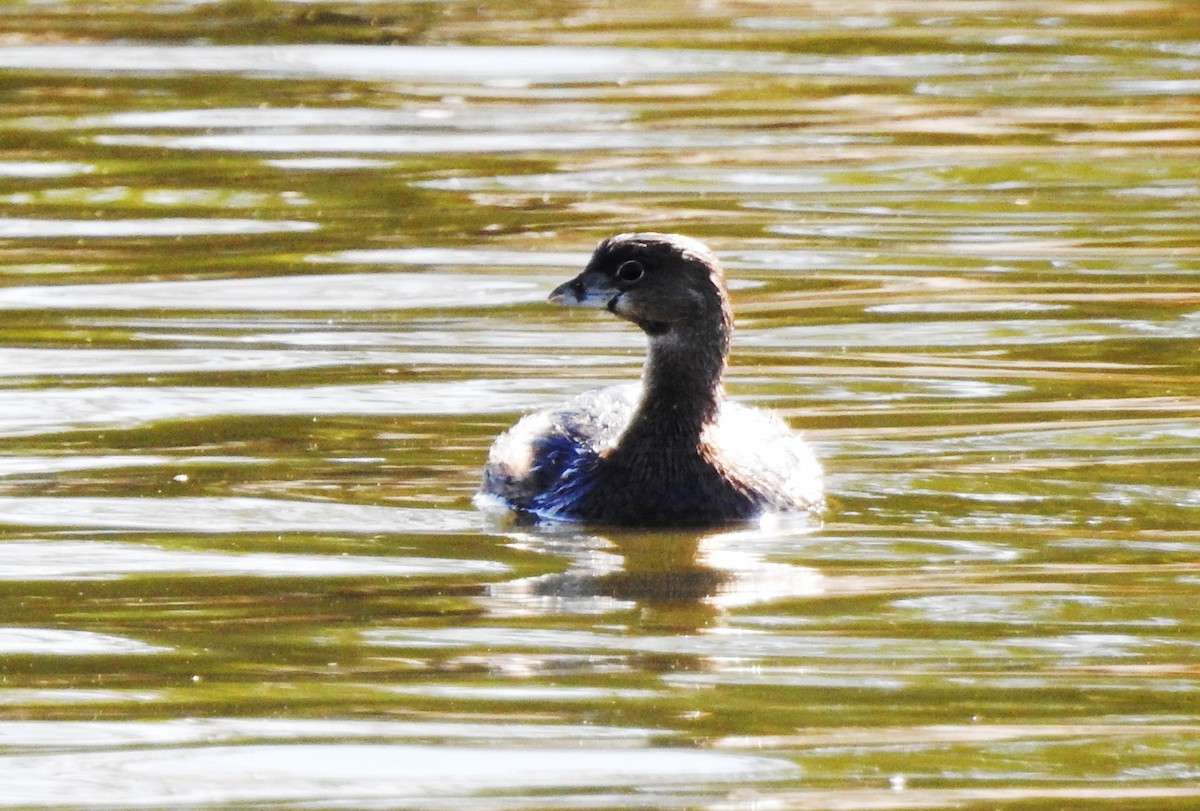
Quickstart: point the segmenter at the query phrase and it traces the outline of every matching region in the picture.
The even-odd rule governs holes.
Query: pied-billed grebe
[[[501,502],[508,508],[534,517],[641,526],[712,525],[754,518],[768,512],[816,512],[823,504],[821,469],[809,447],[775,414],[725,401],[722,382],[732,328],[732,315],[720,262],[704,245],[690,238],[670,234],[638,233],[617,235],[600,243],[582,274],[554,290],[549,301],[565,305],[602,307],[640,327],[650,339],[641,388],[618,386],[582,394],[559,407],[527,415],[494,442],[483,474],[481,504]]]

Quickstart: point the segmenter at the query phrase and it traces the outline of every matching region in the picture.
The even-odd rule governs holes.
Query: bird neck
[[[622,439],[622,444],[647,442],[660,447],[698,448],[702,429],[714,421],[723,395],[723,381],[730,330],[723,318],[720,323],[690,329],[675,327],[651,335],[640,403]]]

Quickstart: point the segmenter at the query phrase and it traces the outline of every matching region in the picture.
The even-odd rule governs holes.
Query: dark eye
[[[641,263],[636,260],[628,260],[620,265],[616,271],[616,275],[619,280],[632,283],[638,281],[643,277],[645,270]]]

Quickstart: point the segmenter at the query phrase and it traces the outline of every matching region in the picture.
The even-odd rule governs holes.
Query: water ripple
[[[84,631],[37,628],[0,627],[0,653],[7,655],[87,655],[140,655],[167,652],[169,648],[152,645],[125,637]]]
[[[528,46],[489,47],[449,46],[284,45],[262,46],[71,44],[0,47],[0,66],[13,69],[113,73],[219,73],[279,77],[336,77],[360,79],[497,82],[607,82],[659,76],[713,75],[735,72],[808,75],[895,76],[915,77],[985,74],[995,71],[988,56],[926,53],[857,55],[830,57],[766,52],[657,48]]]
[[[0,162],[0,177],[25,178],[57,178],[90,173],[95,171],[95,166],[91,164],[66,161],[23,161],[5,160]]]
[[[763,133],[751,130],[703,132],[687,131],[619,131],[526,130],[505,132],[457,133],[453,132],[433,133],[399,132],[395,133],[298,133],[262,132],[169,136],[143,135],[99,135],[94,138],[99,145],[263,153],[309,153],[414,154],[539,152],[610,150],[676,149],[711,147],[738,148],[801,145],[821,142],[823,138],[802,133]]]
[[[479,740],[490,744],[500,732],[511,742],[550,744],[554,743],[577,744],[582,738],[634,745],[647,745],[652,737],[671,735],[670,730],[593,725],[514,723],[458,723],[454,722],[300,718],[218,717],[214,718],[186,718],[150,721],[0,721],[0,746],[55,749],[68,739],[75,745],[97,748],[134,746],[233,743],[251,739],[259,741],[322,740],[338,741],[373,740],[462,742]]]
[[[15,218],[0,218],[0,239],[88,237],[93,238],[166,237],[249,234],[290,233],[314,231],[320,226],[312,222],[289,220],[267,220],[236,218],[184,218],[102,219],[82,220]]]
[[[510,413],[544,405],[573,391],[571,381],[508,379],[423,382],[405,381],[387,384],[298,387],[289,389],[204,386],[120,387],[115,386],[22,390],[0,390],[0,436],[15,436],[103,427],[131,427],[169,419],[191,419],[223,415],[262,416],[284,415],[311,416],[358,414],[388,415]]]
[[[497,276],[435,273],[368,273],[228,279],[9,287],[0,289],[0,309],[109,309],[128,310],[153,309],[237,311],[291,310],[306,311],[403,309],[459,306],[490,307],[543,300],[551,281],[523,280]],[[215,223],[218,228],[222,221],[200,220],[196,223]],[[107,223],[96,226],[103,232]]]
[[[245,497],[41,497],[0,496],[0,526],[77,527],[216,533],[263,532],[421,533],[476,531],[482,522],[476,513],[439,509],[407,508]],[[269,558],[261,559],[247,558],[250,568],[286,567],[289,558]],[[487,571],[503,571],[503,564],[485,565]],[[211,567],[216,559],[206,559]],[[229,562],[236,570],[237,560]]]
[[[384,801],[391,807],[438,798],[455,798],[466,805],[476,793],[586,789],[591,795],[597,787],[623,789],[720,783],[778,779],[794,776],[797,767],[784,760],[736,754],[665,748],[600,748],[591,743],[569,748],[496,746],[479,747],[352,743],[292,743],[280,745],[209,746],[122,751],[0,756],[0,774],[6,787],[0,805],[137,806],[220,805],[267,802],[341,805]],[[611,807],[602,793],[589,802],[583,794],[581,807]]]
[[[175,550],[146,545],[109,542],[78,542],[40,541],[32,542],[0,542],[0,580],[91,580],[173,572],[194,575],[247,575],[265,577],[315,577],[453,575],[465,574],[492,575],[506,572],[508,567],[498,562],[463,559],[345,555],[313,555],[270,553],[227,553]],[[196,525],[201,531],[218,532],[252,528],[249,522],[230,521],[228,511],[196,508],[196,504],[172,500],[165,505],[195,520],[216,522]],[[135,511],[129,504],[113,504],[115,514],[109,526],[147,528],[147,524],[161,529],[164,522],[179,528],[181,522],[155,521],[156,507],[145,498]],[[17,503],[11,519],[15,524],[25,521],[36,524],[42,519],[30,505]],[[63,508],[71,507],[71,499],[57,499],[66,503]],[[344,522],[338,531],[347,531]]]

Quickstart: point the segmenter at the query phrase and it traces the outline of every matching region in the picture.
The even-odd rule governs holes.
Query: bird
[[[492,443],[475,503],[538,520],[652,528],[712,526],[749,521],[774,513],[820,514],[824,504],[821,466],[809,444],[775,413],[726,400],[723,384],[733,327],[733,315],[721,263],[710,249],[695,239],[676,234],[641,232],[617,234],[600,242],[580,275],[554,289],[548,300],[561,305],[600,308],[639,327],[648,338],[648,351],[640,385],[619,385],[580,394],[562,405],[525,415]]]

